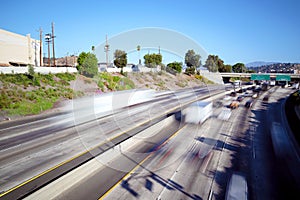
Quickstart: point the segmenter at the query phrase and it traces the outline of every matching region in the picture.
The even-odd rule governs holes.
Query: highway
[[[156,94],[155,98],[151,99],[147,98],[147,103],[141,103],[135,100],[136,104],[131,104],[129,97],[126,93],[112,97],[112,101],[116,101],[120,98],[123,98],[125,103],[130,104],[127,108],[123,105],[114,105],[110,112],[107,112],[106,105],[102,105],[98,97],[82,99],[78,101],[74,101],[72,106],[63,112],[40,119],[36,119],[4,123],[0,123],[0,163],[1,169],[0,174],[1,178],[0,187],[3,196],[8,198],[11,195],[15,197],[21,196],[36,189],[36,181],[40,185],[46,184],[50,179],[67,172],[75,167],[112,147],[116,144],[121,142],[127,138],[165,118],[168,112],[174,112],[186,104],[197,99],[212,95],[211,93],[220,91],[220,88],[197,88],[186,91],[181,91],[162,94]],[[101,105],[102,111],[96,111]],[[29,188],[22,189],[23,185]],[[34,182],[33,186],[29,186]]]
[[[85,108],[82,102],[78,103],[74,112],[64,112],[59,115],[11,127],[4,125],[0,133],[1,158],[0,156],[1,177],[7,177],[1,180],[1,190],[8,191],[2,195],[2,199],[20,198],[26,196],[24,199],[157,199],[225,199],[227,182],[233,172],[241,172],[247,177],[250,194],[250,199],[280,199],[294,195],[299,188],[293,179],[293,173],[287,168],[282,166],[277,168],[278,162],[274,153],[269,129],[271,122],[284,123],[281,116],[274,113],[281,109],[281,104],[286,96],[291,93],[291,89],[275,87],[269,91],[265,92],[254,101],[253,107],[249,109],[244,106],[245,102],[252,97],[246,97],[241,103],[239,108],[231,111],[226,108],[235,97],[224,98],[224,88],[214,88],[208,90],[204,88],[160,94],[144,103],[140,103],[126,107],[120,106],[115,108],[113,113],[95,113],[95,108]],[[202,124],[187,124],[182,122],[177,112],[190,102],[207,97],[214,102],[214,115]],[[265,95],[269,95],[269,102],[263,101]],[[287,176],[273,176],[280,173]],[[92,102],[96,100],[88,99],[84,101]],[[41,184],[38,188],[34,184]],[[221,95],[216,95],[221,90]],[[94,115],[88,114],[94,111]]]

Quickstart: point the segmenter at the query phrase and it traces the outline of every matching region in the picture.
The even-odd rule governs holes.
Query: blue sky
[[[90,50],[92,45],[96,46],[104,42],[106,34],[111,37],[130,30],[146,27],[164,28],[178,32],[191,38],[204,48],[208,53],[217,55],[228,64],[234,64],[238,62],[248,63],[254,61],[300,62],[300,0],[221,0],[217,1],[207,0],[181,0],[121,1],[111,0],[107,1],[99,0],[87,1],[67,0],[53,0],[48,2],[32,0],[10,0],[1,2],[0,28],[24,35],[30,33],[33,38],[40,39],[37,31],[41,26],[45,33],[51,32],[51,22],[55,22],[55,31],[56,35],[55,48],[57,56],[63,56]]]

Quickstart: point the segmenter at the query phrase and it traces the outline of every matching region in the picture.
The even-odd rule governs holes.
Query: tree
[[[119,69],[120,67],[122,71],[124,66],[125,67],[127,64],[127,53],[124,51],[117,49],[116,51],[115,49],[114,56],[114,65],[118,67]]]
[[[167,67],[171,68],[171,69],[175,70],[179,73],[183,72],[182,71],[182,62],[174,62],[167,64]]]
[[[218,61],[219,59],[217,55],[209,55],[207,58],[207,59],[204,66],[205,67],[211,72],[217,72],[219,67],[218,66]]]
[[[232,72],[232,66],[228,64],[226,64],[225,66],[224,64],[224,68],[223,71],[218,71],[221,72]]]
[[[139,44],[137,47],[138,55],[139,53],[138,57],[139,55],[139,64],[141,64],[140,54],[141,46]]]
[[[144,57],[145,62],[144,62],[147,67],[149,67],[153,68],[157,66],[157,65],[161,65],[162,60],[162,56],[161,54],[157,54],[153,53],[154,54],[146,54]]]
[[[188,67],[195,67],[195,68],[199,67],[201,63],[200,61],[201,57],[200,55],[195,53],[194,50],[188,50],[186,54],[185,55],[185,63],[187,66]]]
[[[28,67],[28,74],[32,77],[34,77],[35,73],[33,65],[29,64]]]
[[[229,70],[229,66],[226,66],[225,68],[224,61],[217,56],[219,55],[209,55],[206,61],[205,66],[210,72],[227,72],[225,71],[230,70],[231,72],[231,67]]]
[[[87,56],[87,53],[85,52],[81,52],[78,57],[77,60],[78,65],[76,67],[79,72],[80,73],[82,69],[82,65]]]
[[[187,65],[186,74],[195,74],[196,68],[200,66],[201,62],[200,61],[201,57],[200,55],[195,53],[194,50],[188,50],[186,54],[185,55],[185,64]]]
[[[236,64],[232,66],[232,71],[235,73],[242,73],[247,71],[247,70],[244,64],[242,63],[236,63]]]
[[[95,55],[96,54],[88,53],[87,52],[85,60],[83,61],[82,66],[80,73],[84,75],[84,76],[91,77],[95,77],[93,76],[97,75],[98,71],[98,61]]]

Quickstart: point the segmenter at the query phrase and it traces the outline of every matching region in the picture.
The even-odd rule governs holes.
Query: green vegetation
[[[90,53],[81,52],[77,60],[78,66],[77,64],[77,69],[79,72],[81,74],[87,77],[93,77],[97,75],[98,71],[98,61],[95,55],[96,54]]]
[[[190,74],[195,74],[195,72],[198,66],[199,68],[201,64],[200,58],[201,60],[201,56],[200,55],[195,53],[194,50],[188,50],[185,55],[185,63],[187,67],[185,72],[187,73],[185,74],[192,75]]]
[[[123,66],[124,68],[127,64],[127,53],[124,51],[117,49],[116,51],[115,49],[114,55],[115,59],[114,60],[114,65],[115,65],[119,68],[121,68],[121,74],[123,74]]]
[[[242,73],[247,72],[247,69],[243,63],[236,63],[236,64],[232,66],[232,71],[235,73]]]
[[[102,91],[106,88],[105,87],[112,91],[121,90],[125,90],[134,89],[135,87],[134,82],[129,79],[130,78],[125,77],[113,76],[112,74],[105,72],[101,73],[99,73],[94,79],[98,85],[98,86]]]
[[[214,84],[214,82],[208,79],[203,76],[197,74],[196,73],[195,78],[202,81],[203,83],[208,84]]]
[[[30,74],[0,74],[1,86],[0,105],[0,109],[5,112],[9,115],[22,115],[37,114],[43,111],[53,107],[53,104],[60,99],[71,99],[77,96],[81,96],[82,94],[78,92],[74,92],[69,86],[69,80],[75,80],[76,76],[75,74],[62,73],[53,75],[54,74],[38,74],[32,73]]]
[[[216,55],[209,55],[207,59],[204,67],[205,67],[211,72],[213,72],[224,71],[223,66],[224,68],[224,61],[221,59]]]
[[[155,68],[157,65],[161,65],[162,61],[162,56],[161,54],[157,54],[153,53],[154,54],[148,54],[144,55],[144,58],[145,62],[144,62],[147,67]]]
[[[181,73],[182,71],[182,62],[174,62],[167,64],[167,68],[168,67],[176,71],[178,72],[176,73]]]

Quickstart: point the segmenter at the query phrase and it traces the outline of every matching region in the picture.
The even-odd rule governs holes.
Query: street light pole
[[[53,56],[53,62],[54,68],[56,66],[55,61],[55,53],[54,38],[55,38],[54,31],[54,24],[52,21],[52,38],[51,36],[52,40]]]
[[[50,47],[51,37],[51,33],[47,33],[49,34],[45,34],[45,40],[48,46],[48,67],[50,67]]]

